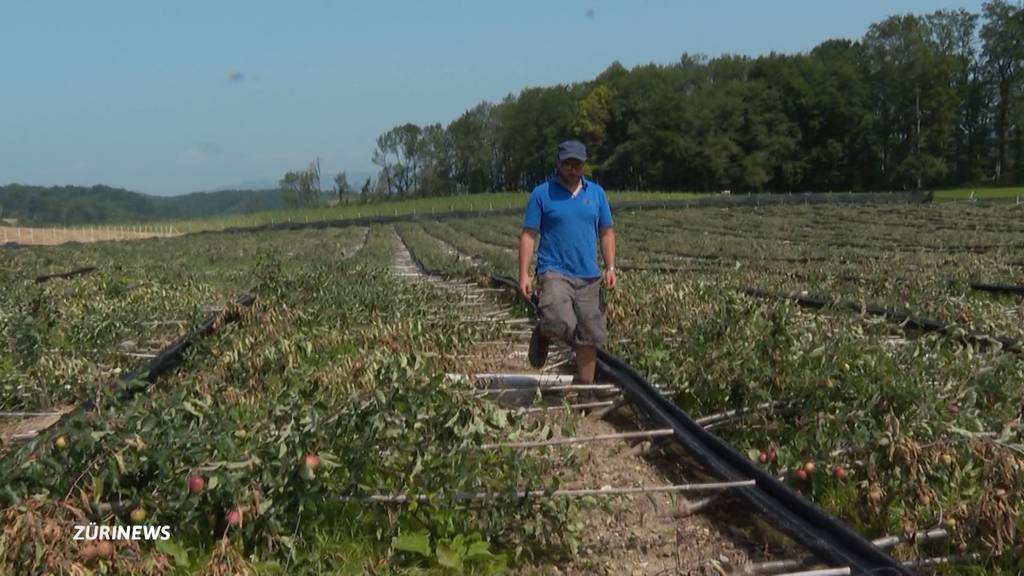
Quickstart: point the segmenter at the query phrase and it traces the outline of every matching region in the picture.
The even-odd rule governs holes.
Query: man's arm
[[[613,227],[607,227],[599,230],[599,240],[601,253],[605,264],[605,272],[604,276],[606,284],[609,289],[614,289],[616,284],[615,257],[615,235]]]
[[[533,257],[534,249],[538,232],[535,230],[524,228],[520,234],[519,247],[519,286],[521,294],[528,299],[531,292],[531,278],[529,272],[529,267]]]

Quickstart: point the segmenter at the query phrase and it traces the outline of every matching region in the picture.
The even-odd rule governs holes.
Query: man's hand
[[[519,282],[519,289],[520,293],[525,299],[529,300],[531,295],[532,289],[532,278],[528,275],[521,276]]]
[[[606,287],[610,290],[614,289],[617,283],[616,272],[614,268],[611,268],[604,271],[604,279]]]

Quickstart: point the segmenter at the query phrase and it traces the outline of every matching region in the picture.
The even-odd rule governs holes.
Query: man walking
[[[574,347],[578,372],[577,383],[593,383],[596,364],[596,346],[606,343],[607,335],[605,308],[601,292],[602,273],[598,265],[597,254],[598,244],[605,264],[603,279],[609,289],[615,289],[615,237],[610,209],[603,188],[583,177],[583,168],[587,158],[585,146],[580,141],[568,141],[558,144],[554,176],[533,190],[528,201],[519,246],[519,290],[528,299],[533,289],[529,269],[538,233],[540,237],[536,267],[540,320],[532,335],[528,356],[532,366],[539,368],[545,364],[551,338],[559,338]]]

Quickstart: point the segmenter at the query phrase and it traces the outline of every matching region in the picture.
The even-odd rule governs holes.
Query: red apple
[[[191,475],[188,480],[188,489],[191,494],[197,494],[203,491],[205,487],[205,481],[203,477],[199,475]]]
[[[846,473],[845,469],[841,466],[835,466],[833,470],[834,477],[838,480],[843,481],[846,477]]]
[[[759,455],[758,460],[761,464],[765,464],[768,460],[769,458],[767,453],[762,451]]]
[[[226,516],[226,521],[229,526],[240,526],[242,522],[243,518],[243,514],[240,509],[236,508],[228,512]]]
[[[80,554],[83,560],[90,562],[96,558],[98,553],[97,548],[94,544],[86,544],[82,549]]]
[[[807,472],[803,469],[801,468],[796,471],[795,475],[797,479],[801,481],[805,481],[806,480],[808,476]]]
[[[320,464],[320,459],[318,455],[314,454],[307,454],[304,459],[304,465],[311,470],[315,470]]]
[[[114,552],[114,548],[113,544],[109,541],[99,541],[96,546],[97,555],[101,558],[105,559],[109,559],[113,556]]]
[[[808,475],[813,473],[815,471],[816,467],[815,463],[812,461],[808,461],[804,464],[803,469]]]

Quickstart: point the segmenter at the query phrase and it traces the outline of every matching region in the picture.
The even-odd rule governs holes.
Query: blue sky
[[[942,8],[980,11],[982,1],[784,0],[774,1],[584,0],[308,2],[218,1],[141,2],[136,0],[5,2],[0,7],[0,184],[77,185],[107,184],[153,194],[177,194],[256,182],[274,182],[287,170],[301,168],[318,156],[324,172],[373,170],[370,159],[377,135],[400,123],[447,123],[481,100],[496,101],[525,87],[589,80],[616,60],[628,67],[651,62],[669,64],[685,52],[709,55],[807,51],[828,38],[861,38],[869,25],[895,13],[926,13]]]

